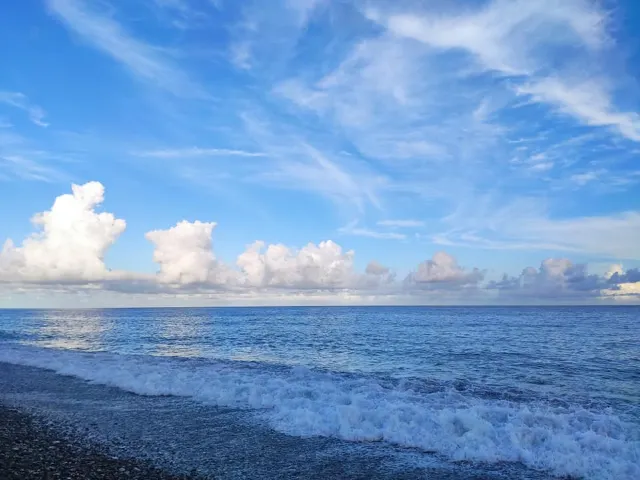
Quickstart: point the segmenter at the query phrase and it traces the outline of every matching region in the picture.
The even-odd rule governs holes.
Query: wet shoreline
[[[131,458],[119,458],[110,455],[97,445],[88,444],[80,439],[71,438],[55,430],[36,417],[19,409],[0,404],[0,478],[7,480],[54,479],[85,479],[98,480],[102,479],[157,480],[195,480],[200,478],[196,475],[178,476],[166,472],[144,461]]]

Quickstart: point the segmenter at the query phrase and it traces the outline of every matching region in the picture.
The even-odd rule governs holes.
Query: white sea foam
[[[144,395],[172,395],[189,397],[204,403],[253,409],[276,429],[289,434],[302,436],[325,435],[355,441],[379,441],[436,452],[453,460],[467,460],[491,462],[504,461],[521,462],[529,467],[546,470],[559,475],[572,475],[596,479],[640,479],[640,429],[638,425],[623,421],[611,412],[593,412],[578,408],[555,407],[540,403],[521,403],[472,397],[453,390],[425,393],[399,388],[387,388],[370,378],[348,377],[298,368],[277,370],[230,363],[142,356],[125,356],[103,353],[95,354],[4,345],[0,347],[0,361],[43,368]]]

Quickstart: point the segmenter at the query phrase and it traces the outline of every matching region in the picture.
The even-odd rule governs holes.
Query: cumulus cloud
[[[385,275],[389,273],[389,268],[384,266],[376,261],[370,261],[365,270],[366,273],[372,275]]]
[[[196,222],[181,221],[173,227],[166,230],[156,230],[149,232],[145,235],[147,239],[154,244],[153,260],[160,265],[158,281],[162,283],[175,284],[181,286],[199,284],[214,286],[227,284],[232,281],[231,273],[216,260],[212,248],[212,232],[216,225],[212,222]]]
[[[182,221],[170,228],[150,231],[145,236],[153,245],[153,258],[160,270],[154,275],[131,272],[112,272],[105,266],[104,259],[107,251],[125,229],[126,223],[110,213],[95,211],[104,199],[104,186],[97,182],[90,182],[84,185],[72,185],[72,193],[59,196],[50,210],[35,215],[32,222],[41,230],[29,236],[19,247],[7,239],[0,254],[0,282],[19,284],[41,284],[56,283],[88,286],[101,286],[106,289],[126,293],[153,293],[211,291],[223,289],[249,290],[268,289],[328,290],[371,288],[377,285],[390,282],[393,276],[387,268],[373,261],[364,273],[356,273],[353,263],[354,251],[343,251],[341,246],[330,240],[296,249],[280,244],[267,245],[258,241],[249,246],[237,259],[235,269],[218,260],[213,252],[212,235],[216,222]]]
[[[588,273],[587,264],[575,264],[564,258],[550,258],[543,261],[539,268],[529,267],[525,268],[519,276],[515,277],[506,275],[499,281],[490,282],[487,286],[488,289],[497,289],[503,296],[542,298],[546,299],[579,298],[593,298],[601,296],[603,290],[615,288],[622,278],[618,274],[620,266],[616,265],[612,266],[615,273],[602,276]]]
[[[114,294],[171,296],[177,298],[220,298],[229,295],[247,302],[273,295],[281,300],[286,296],[294,303],[304,303],[301,298],[333,295],[344,300],[350,298],[357,303],[367,298],[369,303],[422,303],[491,302],[493,293],[498,292],[499,301],[527,298],[534,300],[552,300],[618,299],[636,301],[640,299],[640,268],[625,270],[622,265],[614,264],[602,275],[589,274],[586,264],[575,264],[566,258],[548,258],[538,268],[528,267],[518,276],[505,276],[499,281],[484,282],[485,271],[475,268],[468,269],[459,265],[455,257],[445,252],[436,252],[432,258],[421,263],[402,282],[398,282],[392,269],[376,261],[369,262],[363,272],[354,266],[355,253],[330,240],[308,244],[299,249],[280,244],[266,244],[260,240],[251,244],[237,258],[235,265],[226,264],[215,257],[212,241],[215,222],[182,221],[167,229],[150,231],[145,236],[153,245],[153,259],[159,266],[158,273],[152,274],[108,270],[104,260],[107,251],[124,231],[126,224],[111,213],[96,211],[104,199],[104,186],[97,181],[73,186],[72,193],[58,196],[50,210],[35,215],[32,220],[38,231],[29,236],[18,246],[8,239],[0,252],[0,282],[22,290],[30,290],[110,292]]]
[[[484,272],[476,268],[469,270],[465,269],[459,265],[455,257],[445,252],[438,252],[433,255],[432,259],[424,261],[418,265],[416,271],[409,274],[405,280],[405,285],[409,287],[431,289],[440,289],[477,286],[484,278]]]
[[[40,230],[26,238],[21,246],[15,246],[11,240],[6,241],[0,255],[0,281],[9,282],[58,282],[69,283],[92,282],[103,280],[110,274],[105,265],[104,258],[107,250],[113,244],[126,228],[125,221],[105,212],[97,213],[96,208],[104,201],[104,186],[97,182],[90,182],[83,185],[72,185],[72,194],[65,194],[58,197],[50,210],[35,215],[31,221]]]
[[[614,265],[605,275],[609,284],[608,288],[601,291],[601,294],[608,297],[614,297],[620,300],[633,300],[637,301],[640,297],[640,268],[631,269],[625,272],[620,265]]]
[[[601,294],[605,297],[613,298],[619,301],[626,301],[637,302],[640,298],[640,282],[635,282],[633,283],[623,283],[615,285],[608,289],[602,291]]]
[[[621,268],[613,272],[609,278],[610,282],[615,284],[626,283],[635,283],[640,282],[640,269],[637,268],[629,270],[625,273]]]
[[[347,288],[353,286],[355,274],[353,270],[353,251],[343,252],[339,245],[330,240],[321,242],[317,245],[310,243],[297,251],[281,244],[265,246],[264,242],[258,241],[248,247],[246,251],[238,257],[237,264],[243,274],[242,283],[247,286],[263,288],[269,287],[313,289],[324,289]]]

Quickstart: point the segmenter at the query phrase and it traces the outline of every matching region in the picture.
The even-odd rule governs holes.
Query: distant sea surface
[[[449,471],[473,468],[517,473],[504,478],[569,476],[591,479],[640,479],[640,307],[497,307],[493,308],[321,307],[313,308],[114,309],[100,310],[0,310],[0,363],[33,367],[111,387],[142,396],[179,398],[190,403],[242,411],[246,421],[298,439],[333,438],[345,446],[375,442],[377,451],[387,448],[389,456],[409,454],[417,462],[434,460]],[[82,391],[78,390],[77,401],[82,402]]]

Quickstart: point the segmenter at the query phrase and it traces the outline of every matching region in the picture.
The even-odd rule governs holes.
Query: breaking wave
[[[541,401],[520,401],[481,397],[449,387],[422,391],[406,384],[369,377],[322,372],[301,368],[275,368],[261,364],[104,353],[88,353],[3,344],[0,348],[0,362],[38,367],[142,395],[171,395],[191,398],[196,401],[212,405],[253,409],[255,415],[265,420],[276,430],[296,436],[329,436],[351,441],[377,441],[436,453],[454,461],[466,460],[484,462],[520,462],[531,468],[548,471],[554,474],[599,479],[640,479],[640,430],[637,424],[624,420],[609,410],[595,411],[576,406],[559,405]]]

